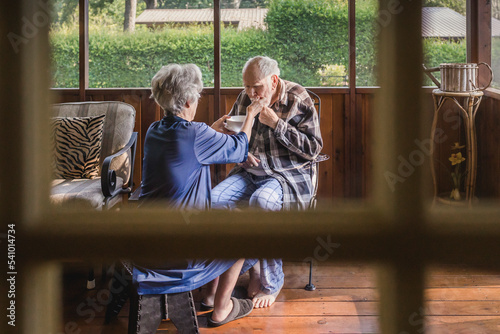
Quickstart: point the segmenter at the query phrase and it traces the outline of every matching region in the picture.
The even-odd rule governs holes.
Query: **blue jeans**
[[[217,209],[232,209],[250,206],[268,211],[278,211],[282,209],[283,190],[279,181],[274,178],[267,176],[256,176],[245,171],[231,176],[230,176],[215,187],[212,191],[212,208]],[[280,290],[284,283],[284,276],[281,259],[260,259],[260,270],[261,290],[267,294],[272,294]],[[255,265],[258,259],[246,259],[243,265],[241,273],[245,272]]]

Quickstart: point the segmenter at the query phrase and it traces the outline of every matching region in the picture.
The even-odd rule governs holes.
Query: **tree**
[[[144,0],[144,1],[146,4],[146,9],[153,9],[157,8],[158,4],[157,0]]]
[[[135,29],[135,22],[137,6],[137,0],[126,0],[125,3],[125,8],[124,27],[124,31],[127,32],[133,32]]]

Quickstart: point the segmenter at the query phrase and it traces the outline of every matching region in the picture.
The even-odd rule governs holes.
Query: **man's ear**
[[[274,73],[271,77],[273,90],[274,89],[277,87],[279,79],[277,75],[275,74]]]
[[[188,100],[187,100],[184,106],[186,109],[189,109],[191,105],[191,102]]]

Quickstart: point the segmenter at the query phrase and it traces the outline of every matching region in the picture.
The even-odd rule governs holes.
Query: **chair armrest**
[[[311,180],[313,184],[313,191],[311,195],[311,199],[309,204],[309,208],[313,210],[316,206],[316,203],[317,193],[319,182],[319,178],[317,174],[318,173],[319,163],[330,159],[330,156],[326,154],[322,153],[320,153],[317,157],[308,164],[308,166],[310,169],[310,174]]]
[[[313,162],[317,162],[317,163],[329,160],[330,158],[330,156],[326,154],[322,153],[320,153],[314,160]]]
[[[119,151],[112,155],[108,156],[104,159],[101,171],[101,185],[102,191],[105,197],[111,197],[115,195],[120,192],[130,192],[132,188],[133,184],[133,174],[135,158],[137,139],[138,132],[133,132],[131,137],[128,143]],[[125,189],[120,189],[116,190],[116,172],[110,168],[111,163],[113,159],[122,155],[130,149],[131,151],[131,169],[130,176],[129,187]]]

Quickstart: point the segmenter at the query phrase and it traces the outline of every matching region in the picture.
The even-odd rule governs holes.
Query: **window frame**
[[[24,333],[44,333],[58,332],[62,322],[59,301],[61,290],[61,267],[54,262],[76,257],[91,260],[111,259],[124,256],[146,256],[152,258],[206,256],[210,257],[265,256],[303,259],[315,249],[318,237],[325,237],[341,245],[327,261],[363,261],[378,265],[378,281],[381,292],[380,309],[381,332],[386,333],[421,333],[421,327],[412,325],[411,316],[424,306],[423,295],[426,266],[454,261],[498,271],[499,265],[495,256],[500,250],[500,210],[497,203],[482,203],[472,208],[447,208],[430,210],[422,170],[391,193],[383,176],[384,171],[397,169],[399,163],[397,156],[412,149],[413,139],[421,136],[424,114],[421,101],[421,49],[420,38],[421,4],[415,1],[407,1],[404,9],[381,33],[380,57],[381,89],[374,120],[375,150],[373,195],[369,204],[356,202],[338,207],[305,212],[255,213],[251,216],[236,212],[205,212],[185,214],[160,210],[107,212],[51,212],[48,203],[50,173],[46,148],[48,144],[50,106],[48,65],[49,61],[48,27],[44,25],[17,55],[4,38],[5,47],[0,49],[0,65],[5,74],[1,76],[0,99],[4,108],[0,125],[0,138],[4,144],[0,152],[10,162],[0,164],[1,210],[5,228],[15,223],[18,270],[16,287],[17,331]],[[0,23],[5,31],[21,31],[23,18],[30,18],[40,10],[37,0],[0,2]],[[2,333],[10,333],[12,329],[4,320],[0,326]],[[3,301],[8,301],[6,284],[1,287]],[[398,135],[389,129],[408,129]],[[411,53],[404,46],[415,46]],[[382,0],[386,5],[393,0]]]

